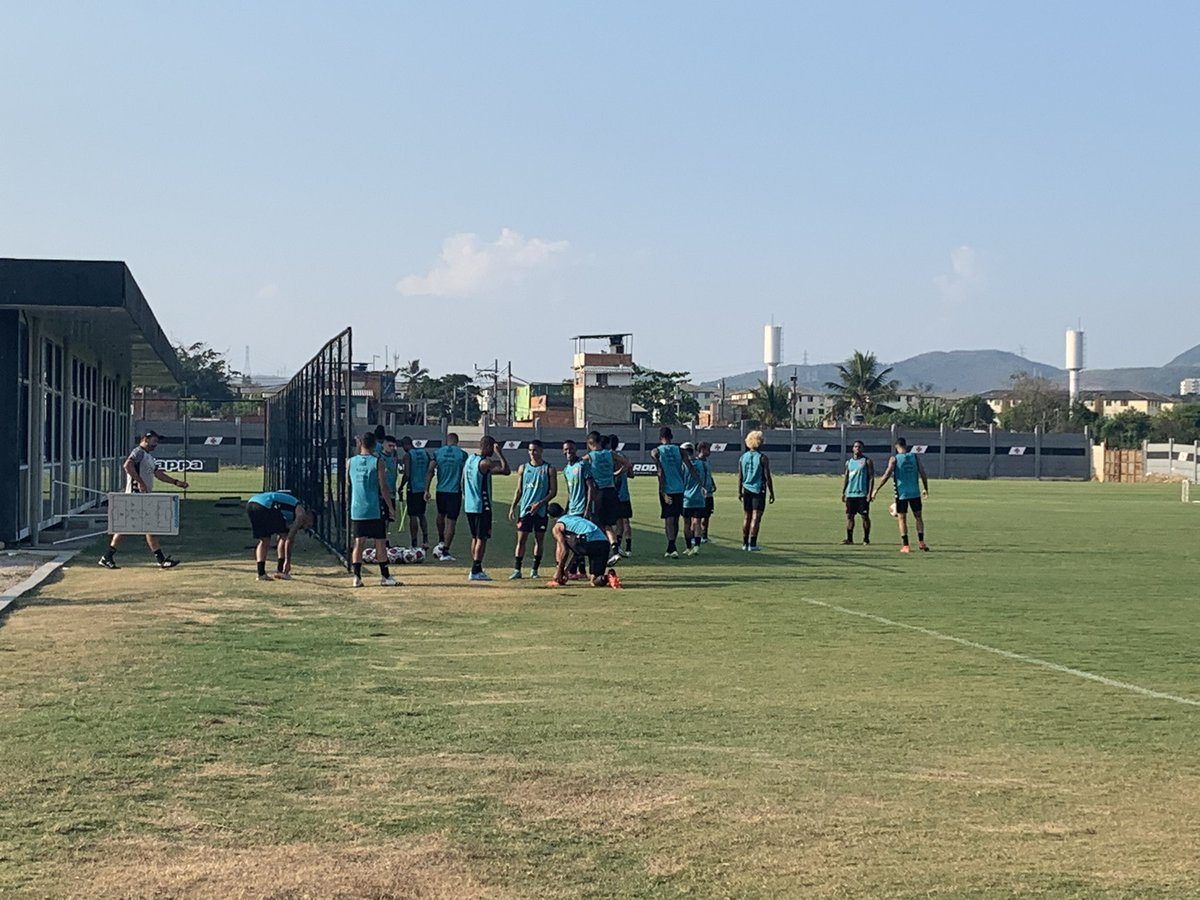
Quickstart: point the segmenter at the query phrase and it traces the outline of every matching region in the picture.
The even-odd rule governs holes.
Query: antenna
[[[246,344],[245,347],[245,356],[242,377],[242,385],[250,385],[252,380],[251,377],[251,368],[250,345]]]

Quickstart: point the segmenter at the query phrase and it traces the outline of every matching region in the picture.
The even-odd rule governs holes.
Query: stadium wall
[[[223,465],[264,466],[265,424],[261,422],[249,423],[236,419],[232,421],[186,418],[169,420],[151,419],[135,419],[134,434],[141,434],[150,429],[160,433],[160,449],[157,455],[161,458],[216,459]]]

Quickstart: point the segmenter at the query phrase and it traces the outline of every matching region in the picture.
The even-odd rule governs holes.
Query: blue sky
[[[714,377],[757,367],[765,321],[783,322],[786,359],[837,360],[859,347],[893,360],[927,350],[998,347],[1061,365],[1063,330],[1082,318],[1092,366],[1160,364],[1200,340],[1196,311],[1200,297],[1200,5],[1180,3],[857,4],[568,3],[306,4],[8,4],[0,37],[0,256],[125,259],[171,337],[226,349],[237,366],[249,342],[256,372],[291,372],[342,325],[355,326],[357,358],[393,351],[445,372],[500,358],[529,378],[567,375],[573,333],[632,330],[639,362]]]

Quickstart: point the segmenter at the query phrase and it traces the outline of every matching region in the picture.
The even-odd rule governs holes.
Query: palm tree
[[[780,427],[788,421],[791,414],[788,390],[778,385],[770,385],[761,379],[747,407],[749,417],[758,421],[761,427],[768,428]]]
[[[849,414],[856,414],[863,417],[881,412],[881,408],[885,402],[896,399],[899,381],[887,379],[893,369],[889,367],[881,370],[875,354],[856,351],[846,362],[838,365],[841,382],[827,382],[825,386],[836,394],[832,410],[835,417],[844,418]]]
[[[429,369],[422,366],[419,359],[414,359],[401,368],[398,374],[403,377],[406,387],[405,397],[409,400],[417,399],[418,388],[423,385],[429,374]]]

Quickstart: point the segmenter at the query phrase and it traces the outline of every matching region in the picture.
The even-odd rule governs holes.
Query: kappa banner
[[[169,472],[206,472],[211,473],[219,471],[219,460],[214,458],[179,459],[156,459],[156,468]]]

